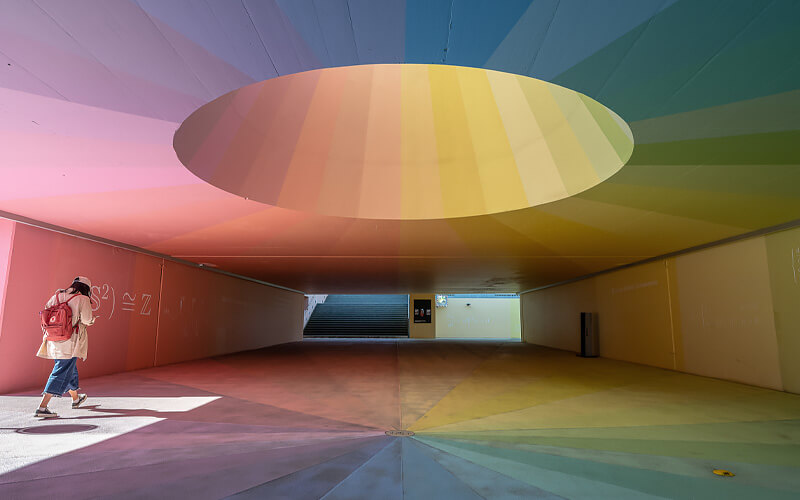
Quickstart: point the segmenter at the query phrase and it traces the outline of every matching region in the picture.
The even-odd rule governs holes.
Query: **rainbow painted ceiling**
[[[176,132],[174,144],[180,161],[199,177],[231,193],[275,206],[333,216],[384,219],[436,219],[490,214],[531,207],[571,196],[595,185],[617,172],[630,157],[634,141],[625,121],[599,103],[573,91],[532,78],[481,69],[436,65],[390,64],[332,68],[289,75],[254,84],[222,96],[193,113]]]
[[[0,211],[173,255],[310,292],[441,290],[520,291],[800,218],[800,36],[795,28],[800,6],[796,1],[621,0],[608,2],[539,0],[492,2],[463,1],[287,0],[202,1],[116,0],[77,3],[41,0],[4,2],[0,30]],[[545,89],[550,93],[550,109],[529,97]]]

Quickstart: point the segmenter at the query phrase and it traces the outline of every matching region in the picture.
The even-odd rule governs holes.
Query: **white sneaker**
[[[79,398],[76,400],[72,402],[72,409],[77,409],[80,405],[84,403],[88,397],[88,395],[84,394],[78,394]]]
[[[59,416],[56,414],[58,413],[53,412],[47,408],[43,408],[45,409],[37,409],[34,416],[37,417],[50,418]]]

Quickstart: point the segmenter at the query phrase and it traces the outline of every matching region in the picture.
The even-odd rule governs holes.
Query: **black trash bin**
[[[597,333],[597,316],[595,313],[587,312],[581,312],[581,324],[580,328],[581,342],[581,348],[580,357],[599,357],[599,341]]]

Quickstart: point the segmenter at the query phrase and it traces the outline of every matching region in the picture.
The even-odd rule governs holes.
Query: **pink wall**
[[[7,274],[10,257],[12,243],[15,223],[5,219],[0,219],[0,326],[2,324],[4,300],[7,282]],[[0,329],[1,334],[3,329]]]
[[[34,357],[41,340],[38,312],[56,289],[66,287],[76,275],[88,276],[93,282],[92,306],[99,319],[89,331],[89,353],[87,361],[79,364],[81,377],[89,377],[267,346],[301,339],[303,295],[211,272],[127,250],[0,219],[0,262],[7,235],[13,234],[4,305],[5,314],[0,319],[0,350],[4,361],[0,365],[0,394],[43,385],[53,362]],[[6,275],[0,266],[0,276]]]

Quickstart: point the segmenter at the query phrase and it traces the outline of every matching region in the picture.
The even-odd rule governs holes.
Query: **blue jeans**
[[[79,386],[79,380],[77,366],[77,356],[70,359],[56,359],[53,369],[49,377],[45,388],[43,392],[60,398],[64,393],[70,390],[78,390]]]

